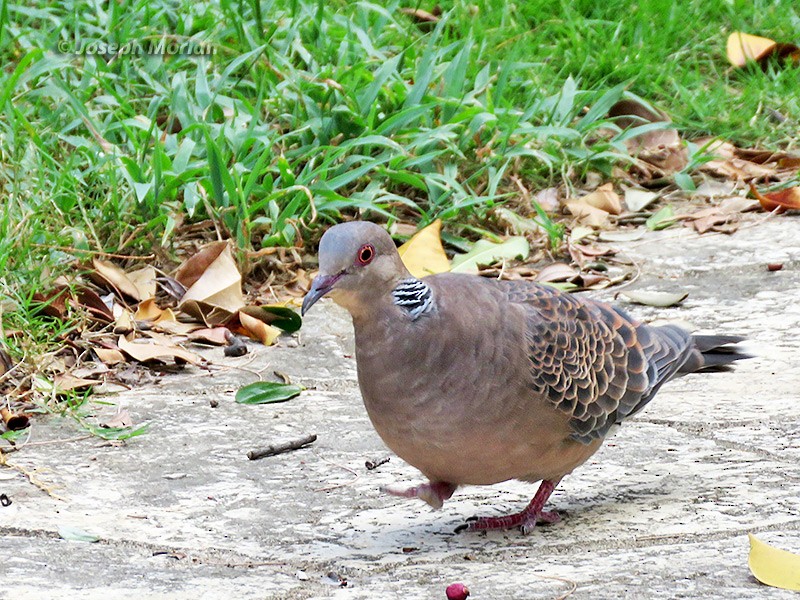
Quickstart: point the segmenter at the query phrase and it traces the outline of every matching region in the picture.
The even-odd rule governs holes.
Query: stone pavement
[[[443,599],[448,583],[465,582],[476,600],[561,598],[576,586],[571,598],[797,598],[796,594],[760,586],[747,571],[748,531],[788,550],[800,551],[800,302],[800,231],[797,217],[776,217],[728,237],[667,230],[633,243],[617,244],[641,265],[642,275],[632,288],[690,291],[681,308],[628,307],[638,317],[683,320],[702,331],[747,334],[749,351],[758,356],[729,373],[687,377],[666,386],[644,412],[625,425],[590,461],[562,482],[550,504],[566,515],[562,523],[539,528],[526,538],[513,531],[455,535],[452,530],[468,516],[506,512],[524,507],[536,486],[516,482],[463,489],[437,513],[421,503],[388,497],[378,492],[381,484],[418,481],[418,473],[397,458],[369,472],[363,462],[388,455],[368,421],[358,395],[349,319],[336,307],[324,302],[310,314],[300,334],[272,348],[252,347],[252,355],[226,360],[219,349],[207,353],[217,366],[210,374],[192,368],[155,384],[105,399],[129,409],[138,423],[150,422],[149,433],[119,445],[92,439],[31,445],[7,457],[47,485],[58,498],[50,497],[12,469],[0,468],[0,488],[14,503],[0,509],[0,598],[169,599],[242,598]],[[278,370],[310,388],[298,398],[277,406],[243,406],[233,403],[236,388]],[[313,447],[256,461],[246,460],[246,451],[315,432],[320,438]],[[55,416],[35,420],[32,442],[73,439],[81,433],[70,420]],[[57,534],[66,525],[99,536],[98,543],[66,541]],[[766,263],[784,262],[783,271],[767,272]]]

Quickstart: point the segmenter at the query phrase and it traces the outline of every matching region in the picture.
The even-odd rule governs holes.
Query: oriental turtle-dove
[[[420,498],[437,509],[462,485],[488,485],[512,479],[543,483],[526,509],[511,516],[476,518],[461,528],[476,530],[518,527],[527,532],[538,522],[558,521],[558,514],[542,510],[558,481],[594,454],[613,427],[643,408],[665,382],[683,373],[724,369],[730,362],[747,357],[729,346],[742,340],[736,336],[696,336],[674,325],[654,327],[636,321],[619,308],[531,282],[492,280],[471,275],[446,273],[415,279],[406,269],[389,234],[380,226],[367,222],[351,222],[333,226],[322,237],[319,249],[319,273],[303,302],[303,314],[325,294],[350,312],[354,324],[358,378],[366,410],[377,432],[392,451],[422,472],[430,481],[409,489],[386,488],[393,495]]]

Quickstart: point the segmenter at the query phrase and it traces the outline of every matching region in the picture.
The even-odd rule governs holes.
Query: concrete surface
[[[0,597],[15,600],[53,598],[240,598],[443,599],[449,582],[465,582],[475,599],[563,598],[575,586],[573,598],[798,598],[794,593],[763,587],[749,574],[747,531],[789,550],[800,551],[800,302],[800,242],[797,217],[783,216],[747,228],[730,237],[669,230],[620,246],[641,265],[643,275],[632,287],[689,290],[689,299],[678,309],[629,308],[640,317],[688,320],[699,330],[746,334],[755,357],[732,373],[688,377],[666,386],[645,412],[630,422],[587,464],[563,481],[550,503],[567,518],[524,537],[516,532],[454,535],[452,530],[468,516],[519,510],[534,492],[534,486],[512,482],[488,488],[464,488],[437,513],[421,503],[382,496],[378,487],[394,481],[418,482],[416,471],[396,458],[372,472],[363,463],[388,454],[369,424],[358,395],[349,319],[330,302],[311,312],[300,335],[240,359],[225,359],[219,349],[208,352],[216,366],[211,375],[191,368],[158,384],[105,398],[128,409],[139,423],[150,422],[149,434],[118,445],[94,439],[63,442],[81,433],[70,420],[54,417],[36,420],[31,442],[39,442],[7,456],[9,461],[29,471],[61,499],[51,498],[16,471],[0,467],[0,488],[14,503],[0,509]],[[236,388],[278,369],[310,389],[289,403],[269,406],[239,406],[232,400]],[[246,460],[246,451],[308,433],[320,435],[314,447],[257,461]],[[59,527],[73,526],[100,537],[96,544],[59,539]],[[784,262],[784,270],[770,274],[765,263]]]

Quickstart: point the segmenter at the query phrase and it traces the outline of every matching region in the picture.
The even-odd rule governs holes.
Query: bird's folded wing
[[[652,397],[661,385],[676,374],[691,352],[692,347],[691,336],[676,326],[655,328],[636,322],[622,311],[609,305],[562,293],[554,289],[525,282],[505,282],[508,301],[523,305],[527,314],[526,340],[534,395],[546,397],[555,408],[569,414],[573,440],[587,444],[606,435],[612,426],[641,409]]]

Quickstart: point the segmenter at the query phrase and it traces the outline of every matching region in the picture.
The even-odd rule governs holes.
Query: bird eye
[[[364,244],[359,250],[357,256],[357,262],[361,265],[365,265],[371,262],[375,255],[375,251],[374,247],[370,244]]]

